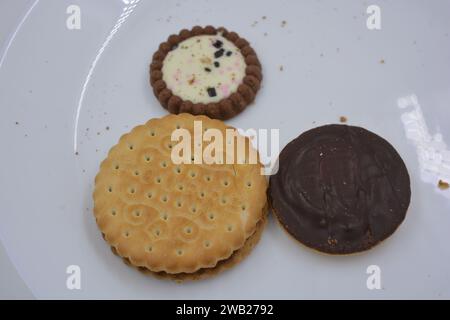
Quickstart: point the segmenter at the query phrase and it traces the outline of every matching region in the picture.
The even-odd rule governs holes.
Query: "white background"
[[[441,191],[436,186],[438,178],[448,177],[449,172],[438,166],[424,173],[424,165],[449,159],[444,144],[429,139],[450,141],[448,118],[450,95],[450,1],[376,1],[382,11],[382,31],[369,31],[366,27],[366,8],[370,3],[363,1],[254,1],[141,1],[101,53],[97,54],[125,6],[120,0],[39,1],[20,26],[20,21],[33,1],[0,1],[0,38],[3,58],[0,68],[0,145],[2,149],[0,172],[0,239],[10,259],[0,250],[0,295],[30,297],[20,278],[37,298],[332,298],[450,298],[450,209],[450,191]],[[255,104],[228,122],[239,128],[280,128],[281,147],[305,130],[328,123],[337,123],[340,116],[346,116],[350,124],[362,126],[379,134],[392,143],[403,157],[411,175],[412,201],[405,221],[393,236],[371,251],[359,255],[339,257],[325,256],[306,249],[290,239],[272,219],[260,243],[246,260],[228,272],[208,280],[180,285],[147,277],[126,266],[110,252],[97,229],[92,214],[92,182],[100,162],[122,134],[151,118],[165,115],[149,88],[147,69],[153,52],[168,35],[197,24],[223,25],[248,39],[258,53],[264,69],[264,82]],[[423,115],[415,120],[422,130],[416,137],[422,146],[433,148],[422,163],[418,161],[417,146],[406,134],[402,115],[414,109],[399,109],[397,99],[412,94],[417,95]],[[65,268],[71,264],[80,265],[82,272],[82,290],[67,291]],[[82,13],[82,30],[71,31],[66,28],[66,7],[78,3]],[[373,263],[382,269],[382,290],[366,289],[366,267]]]

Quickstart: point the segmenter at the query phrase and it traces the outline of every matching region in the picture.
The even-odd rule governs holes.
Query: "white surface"
[[[9,299],[32,299],[34,298],[30,291],[20,276],[12,263],[7,255],[6,251],[1,243],[0,244],[0,300]]]
[[[0,299],[29,299],[33,298],[32,294],[18,273],[8,256],[4,247],[0,242]],[[1,15],[0,24],[0,52],[3,52],[10,40],[12,35],[23,15],[32,2],[31,0],[27,0],[11,1],[0,1],[0,13],[9,13]]]
[[[340,5],[334,1],[141,1],[111,39],[108,35],[125,7],[123,0],[78,1],[82,14],[82,29],[71,31],[66,28],[66,9],[73,1],[40,1],[33,9],[15,36],[0,68],[0,139],[2,150],[0,173],[0,237],[14,265],[37,298],[393,298],[450,298],[450,232],[450,191],[440,191],[436,186],[438,178],[448,174],[446,146],[439,139],[449,143],[448,113],[450,93],[450,1],[376,1],[382,10],[382,31],[369,31],[365,26],[367,2],[347,1]],[[327,123],[336,123],[341,115],[348,117],[350,124],[363,126],[383,136],[395,146],[405,161],[411,175],[412,201],[406,220],[391,238],[367,253],[343,257],[324,256],[305,249],[289,238],[274,221],[270,221],[261,242],[247,259],[231,270],[209,280],[181,285],[145,276],[126,266],[112,254],[97,229],[92,213],[92,183],[100,162],[120,135],[151,118],[165,115],[149,88],[147,70],[153,52],[168,35],[197,24],[223,25],[248,39],[258,53],[264,69],[264,82],[255,104],[228,123],[239,128],[280,128],[281,147],[307,129]],[[82,272],[82,290],[67,290],[65,268],[72,264],[80,265]],[[382,290],[366,289],[366,267],[373,264],[379,265],[382,272]],[[415,93],[421,107],[398,108],[397,99]]]

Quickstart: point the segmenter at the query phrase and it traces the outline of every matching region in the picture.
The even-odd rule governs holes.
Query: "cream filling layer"
[[[166,56],[163,62],[162,73],[163,71],[163,79],[170,90],[181,99],[195,103],[205,103],[217,102],[229,96],[236,91],[238,87],[242,82],[245,75],[246,64],[243,56],[238,48],[230,41],[220,35],[202,35],[189,38],[179,43],[177,47],[170,51]]]

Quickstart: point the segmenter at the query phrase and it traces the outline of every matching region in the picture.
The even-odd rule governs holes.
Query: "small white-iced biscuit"
[[[245,75],[246,64],[244,58],[239,49],[233,43],[226,39],[221,34],[215,35],[200,35],[189,38],[179,43],[177,47],[169,52],[164,60],[162,69],[163,79],[174,95],[179,96],[182,100],[189,101],[193,103],[208,103],[217,102],[229,96],[233,93],[237,91],[238,87],[242,82]]]

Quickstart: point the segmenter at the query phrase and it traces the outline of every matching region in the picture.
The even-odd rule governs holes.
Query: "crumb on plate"
[[[450,187],[449,183],[445,181],[440,179],[438,182],[438,187],[442,190],[446,190],[450,188]]]

